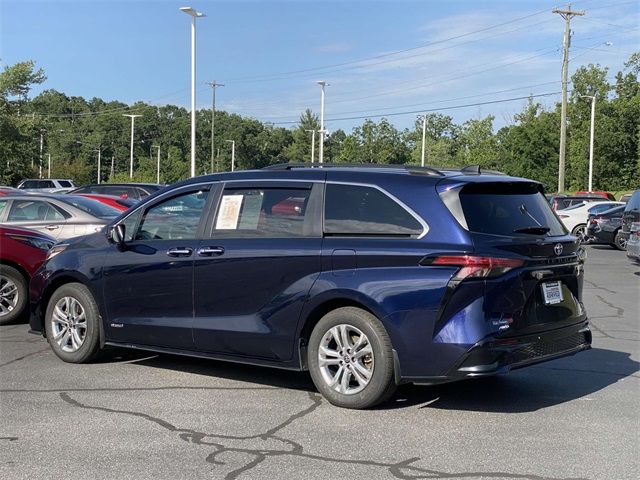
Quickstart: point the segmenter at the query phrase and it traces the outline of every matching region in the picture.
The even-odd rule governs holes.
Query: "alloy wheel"
[[[58,300],[55,305],[51,321],[53,336],[53,340],[60,346],[63,351],[71,353],[76,351],[83,345],[87,332],[87,322],[84,308],[78,300],[73,297],[66,296]]]
[[[7,315],[15,309],[20,299],[17,285],[9,278],[3,275],[0,275],[0,317]]]
[[[321,340],[318,355],[318,364],[323,379],[328,386],[340,393],[350,395],[361,392],[369,383],[373,375],[374,367],[374,356],[372,347],[366,335],[356,327],[346,324],[341,324],[333,327],[325,333]]]

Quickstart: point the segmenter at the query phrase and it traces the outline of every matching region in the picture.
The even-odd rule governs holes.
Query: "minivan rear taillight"
[[[460,281],[469,278],[486,278],[499,276],[513,269],[524,265],[524,261],[519,259],[498,257],[479,256],[471,255],[442,255],[424,259],[421,263],[424,265],[441,266],[455,266],[460,268],[452,280]]]

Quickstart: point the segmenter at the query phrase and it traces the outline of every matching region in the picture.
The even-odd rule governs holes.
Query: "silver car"
[[[43,193],[65,193],[75,188],[73,181],[69,179],[25,179],[16,187],[19,189],[26,192]]]
[[[72,195],[55,195],[24,194],[0,197],[0,224],[24,227],[39,231],[54,237],[58,241],[99,231],[105,225],[120,214],[119,211],[97,201],[84,197]]]

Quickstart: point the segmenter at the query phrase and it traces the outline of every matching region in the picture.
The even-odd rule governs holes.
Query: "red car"
[[[19,190],[12,187],[4,186],[0,186],[0,197],[12,194],[17,194],[24,193]]]
[[[24,311],[28,304],[28,285],[31,277],[44,261],[50,248],[55,242],[52,237],[29,229],[0,226],[0,325],[7,324],[18,318]]]
[[[133,200],[117,196],[101,194],[74,194],[75,195],[80,196],[96,200],[104,204],[116,209],[120,211],[124,211],[129,209],[129,208],[137,203]]]
[[[574,195],[579,196],[595,196],[602,197],[609,200],[615,201],[615,199],[614,195],[608,192],[604,191],[579,191]]]

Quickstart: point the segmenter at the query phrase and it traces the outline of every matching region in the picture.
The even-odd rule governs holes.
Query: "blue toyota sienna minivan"
[[[66,362],[80,363],[92,360],[105,346],[117,346],[309,371],[318,390],[334,405],[351,408],[366,408],[386,400],[400,383],[428,384],[492,375],[588,349],[592,341],[582,297],[584,255],[575,237],[569,235],[546,201],[540,183],[472,168],[457,171],[428,168],[285,164],[261,170],[209,175],[178,183],[148,197],[100,232],[57,244],[31,282],[32,329],[45,335],[55,353]]]

